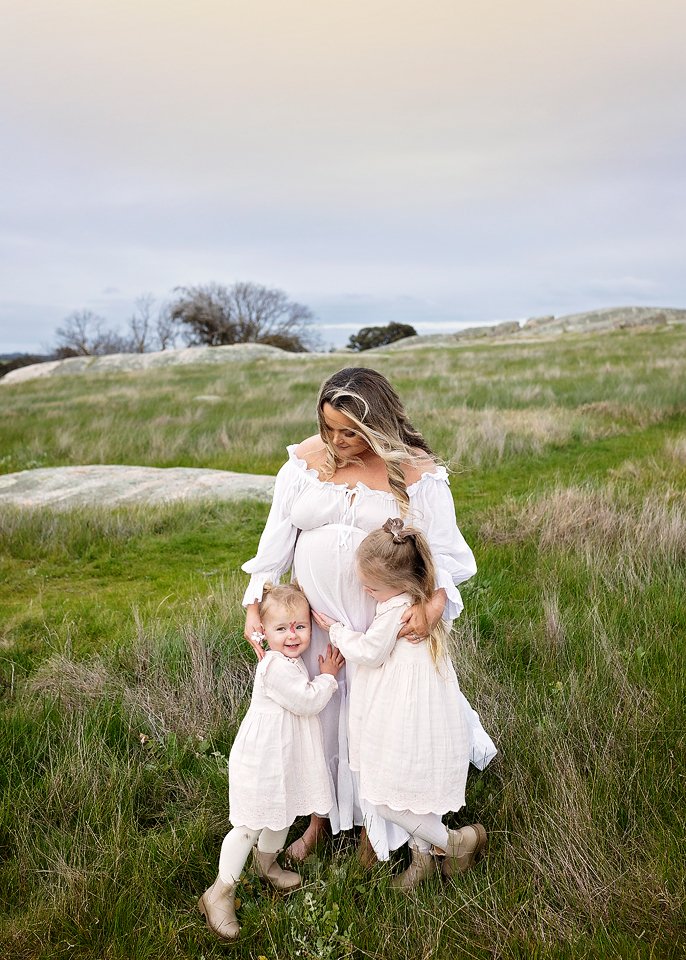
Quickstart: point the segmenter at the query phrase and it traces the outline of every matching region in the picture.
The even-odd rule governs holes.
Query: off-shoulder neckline
[[[368,493],[380,495],[388,499],[395,499],[394,494],[390,491],[371,488],[359,480],[353,487],[343,483],[322,480],[315,468],[308,467],[307,461],[297,455],[296,451],[299,444],[292,444],[287,446],[289,461],[309,479],[324,487],[351,492],[362,490]],[[417,480],[407,486],[408,495],[412,494],[424,484],[427,478],[436,481],[448,481],[447,469],[442,464],[434,464],[435,469],[424,471]]]

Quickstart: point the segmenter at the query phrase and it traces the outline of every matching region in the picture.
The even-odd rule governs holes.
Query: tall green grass
[[[462,685],[501,751],[486,771],[469,775],[466,809],[451,819],[452,826],[481,819],[490,834],[488,857],[473,872],[446,885],[435,879],[407,898],[390,888],[388,864],[367,874],[356,864],[353,837],[336,837],[303,869],[304,889],[284,899],[263,890],[248,870],[240,886],[242,939],[228,949],[214,940],[195,911],[195,900],[215,874],[219,845],[227,826],[226,758],[249,697],[253,664],[242,640],[240,562],[252,553],[267,511],[261,503],[80,510],[57,514],[4,509],[0,514],[0,692],[0,898],[0,955],[15,958],[265,958],[667,958],[686,954],[684,841],[686,752],[684,639],[686,635],[686,383],[674,375],[685,344],[677,330],[533,344],[363,358],[387,371],[443,457],[460,444],[461,463],[453,478],[458,514],[479,563],[479,574],[464,587],[465,611],[454,632],[451,649]],[[14,411],[49,463],[60,461],[38,413],[53,404],[55,427],[73,436],[66,463],[101,444],[105,460],[136,460],[145,418],[222,386],[227,408],[207,407],[205,428],[184,432],[178,458],[207,465],[192,445],[244,411],[244,437],[217,456],[222,465],[274,470],[282,458],[279,446],[315,429],[311,411],[316,383],[335,363],[323,357],[300,369],[270,361],[267,377],[256,364],[233,365],[225,381],[215,368],[100,380],[88,430],[86,384],[63,380],[12,388]],[[13,420],[2,424],[11,458],[22,456]],[[274,408],[300,410],[300,420],[275,421]],[[119,434],[105,418],[98,436],[99,409],[122,420]]]
[[[685,410],[686,327],[563,338],[552,342],[530,342],[354,355],[347,362],[378,367],[396,385],[418,425],[430,438],[440,455],[466,466],[490,467],[504,461],[543,453],[577,439],[584,441],[625,434]],[[228,364],[222,372],[214,366],[183,367],[128,373],[53,378],[14,385],[0,383],[0,395],[4,412],[0,469],[3,473],[44,465],[97,463],[200,466],[273,474],[281,462],[285,445],[316,431],[314,400],[320,380],[345,364],[340,355],[320,357],[302,364],[270,359]]]

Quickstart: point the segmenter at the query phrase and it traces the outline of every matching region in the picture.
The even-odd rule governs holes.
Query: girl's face
[[[371,597],[378,603],[384,602],[398,595],[403,591],[383,583],[362,570],[358,564],[356,570],[358,579],[362,585],[365,593]]]
[[[297,658],[309,647],[311,638],[311,617],[308,602],[304,600],[294,607],[274,603],[261,618],[266,639],[270,649],[281,653],[288,658]]]
[[[337,410],[329,403],[324,403],[322,407],[322,415],[328,431],[329,439],[341,459],[347,460],[359,457],[370,449],[366,441],[360,435],[354,422],[344,414]]]

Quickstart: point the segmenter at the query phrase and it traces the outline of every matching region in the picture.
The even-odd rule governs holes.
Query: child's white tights
[[[409,810],[397,811],[385,805],[377,805],[377,810],[384,819],[394,822],[410,834],[412,845],[422,852],[429,852],[432,845],[445,851],[448,844],[448,832],[439,815],[431,813],[422,815],[416,814]]]
[[[238,882],[251,850],[256,842],[259,851],[265,853],[275,853],[281,850],[285,843],[289,827],[275,832],[265,827],[261,830],[254,830],[241,826],[236,826],[224,838],[221,849],[219,863],[219,875],[222,881],[229,884]]]

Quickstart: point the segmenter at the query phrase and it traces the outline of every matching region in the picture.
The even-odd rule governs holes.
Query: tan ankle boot
[[[205,918],[208,927],[221,939],[227,941],[232,941],[238,938],[240,931],[235,912],[235,903],[236,883],[227,884],[218,876],[213,885],[206,890],[198,902],[198,910]]]
[[[463,827],[459,830],[448,830],[449,840],[442,868],[443,877],[450,877],[456,874],[465,872],[472,867],[485,848],[487,839],[487,835],[483,826],[479,823]]]
[[[276,890],[287,892],[298,888],[301,883],[301,878],[297,873],[283,869],[277,861],[277,856],[281,851],[266,853],[259,851],[256,846],[253,850],[253,867],[258,876],[270,883]]]
[[[413,889],[423,881],[434,875],[437,871],[437,865],[434,857],[431,852],[425,853],[412,846],[411,851],[412,860],[410,865],[406,870],[391,881],[392,887],[405,891],[409,891]]]

